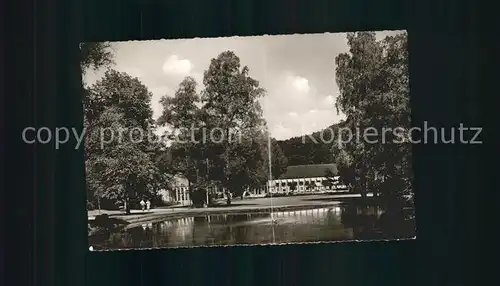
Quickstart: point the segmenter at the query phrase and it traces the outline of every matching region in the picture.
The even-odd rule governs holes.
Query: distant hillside
[[[324,164],[333,163],[334,159],[330,149],[333,142],[329,143],[325,143],[321,138],[321,133],[324,132],[323,137],[326,141],[330,140],[331,132],[327,131],[323,131],[328,129],[337,130],[339,124],[334,124],[329,127],[311,134],[292,138],[285,140],[278,141],[278,144],[287,158],[288,160],[288,165]],[[310,136],[317,140],[316,142],[311,139]]]

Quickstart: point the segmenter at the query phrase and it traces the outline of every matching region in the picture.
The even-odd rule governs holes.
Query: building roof
[[[330,170],[335,176],[338,172],[336,164],[316,164],[314,165],[302,165],[288,166],[286,172],[279,177],[279,179],[291,179],[306,178],[321,177],[325,177],[326,170]]]

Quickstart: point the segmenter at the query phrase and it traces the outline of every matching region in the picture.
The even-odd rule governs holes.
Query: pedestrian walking
[[[151,204],[150,200],[148,199],[146,202],[146,207],[149,212],[151,205]]]
[[[143,199],[142,201],[141,199],[140,204],[143,212],[145,210],[145,206],[146,204]]]

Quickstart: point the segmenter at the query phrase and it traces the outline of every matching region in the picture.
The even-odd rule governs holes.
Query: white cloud
[[[191,75],[196,81],[198,84],[198,85],[202,85],[203,83],[203,74],[198,72],[193,72]]]
[[[335,98],[331,95],[329,95],[325,97],[324,102],[324,103],[329,104],[331,105],[335,103]]]
[[[275,117],[267,121],[277,122],[274,120],[279,120],[278,123],[273,125],[272,134],[273,137],[279,140],[284,140],[296,136],[312,133],[323,129],[338,121],[343,116],[339,116],[331,109],[314,109],[300,113],[294,113],[298,115],[276,118]]]
[[[287,139],[292,137],[315,132],[327,127],[336,122],[342,117],[336,113],[334,105],[335,98],[330,94],[320,94],[316,89],[306,78],[295,75],[288,71],[284,71],[281,78],[276,78],[272,87],[268,92],[268,96],[261,101],[264,111],[264,116],[272,128],[272,136],[279,140]]]
[[[308,112],[302,115],[301,115],[300,119],[302,127],[304,133],[310,133],[318,131],[323,128],[330,126],[335,120],[335,113],[329,110],[320,110],[313,112]]]
[[[137,41],[121,42],[116,44],[116,65],[114,69],[126,72],[139,78],[154,95],[151,103],[155,119],[161,114],[161,107],[158,101],[165,94],[172,96],[184,77],[191,76],[197,80],[199,92],[203,87],[203,72],[209,65],[211,60],[224,50],[232,50],[240,57],[242,65],[249,65],[250,75],[257,80],[266,91],[266,96],[260,100],[266,120],[275,138],[284,139],[320,130],[340,120],[343,116],[337,114],[334,105],[335,99],[339,91],[335,81],[335,64],[333,60],[338,53],[348,52],[345,34],[319,34],[317,35],[306,35],[199,39],[181,40]],[[93,83],[103,75],[103,71],[95,72],[89,71],[84,79],[87,84]],[[315,56],[307,58],[305,54]]]
[[[275,124],[273,128],[269,131],[271,131],[271,135],[272,137],[277,139],[288,138],[294,135],[291,129],[286,127],[282,124],[281,123],[279,124]]]
[[[189,74],[191,71],[193,67],[192,63],[187,59],[181,59],[176,55],[171,55],[164,63],[162,68],[164,72],[165,73],[169,75],[180,75],[184,76]]]
[[[140,69],[132,67],[124,67],[119,69],[121,70],[119,71],[124,72],[133,77],[135,77],[140,78],[138,79],[144,78],[144,74]]]
[[[302,93],[308,93],[310,89],[309,82],[307,79],[299,76],[293,76],[291,80],[292,84],[293,87],[298,91]]]

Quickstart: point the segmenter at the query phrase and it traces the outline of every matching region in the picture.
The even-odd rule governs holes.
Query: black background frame
[[[206,248],[108,252],[88,253],[83,150],[73,150],[74,144],[67,144],[57,151],[50,145],[27,145],[22,142],[21,131],[25,126],[82,126],[81,81],[77,44],[84,41],[113,41],[284,34],[406,29],[409,35],[411,104],[413,125],[422,126],[424,120],[435,126],[452,127],[461,122],[469,126],[482,126],[488,113],[479,109],[479,97],[486,93],[480,66],[485,50],[479,47],[478,23],[480,16],[477,2],[451,1],[398,1],[391,0],[377,1],[346,0],[342,1],[246,1],[192,1],[75,0],[69,1],[6,1],[5,18],[12,24],[7,27],[6,46],[2,60],[4,93],[7,100],[1,113],[5,142],[0,153],[4,177],[2,207],[3,251],[4,274],[13,275],[4,285],[94,286],[99,285],[400,285],[481,285],[485,282],[479,274],[479,262],[484,261],[480,249],[494,233],[480,227],[479,207],[485,200],[481,191],[495,190],[489,180],[493,171],[480,161],[484,145],[417,145],[413,147],[417,220],[417,239],[412,241],[372,242],[271,246]]]

